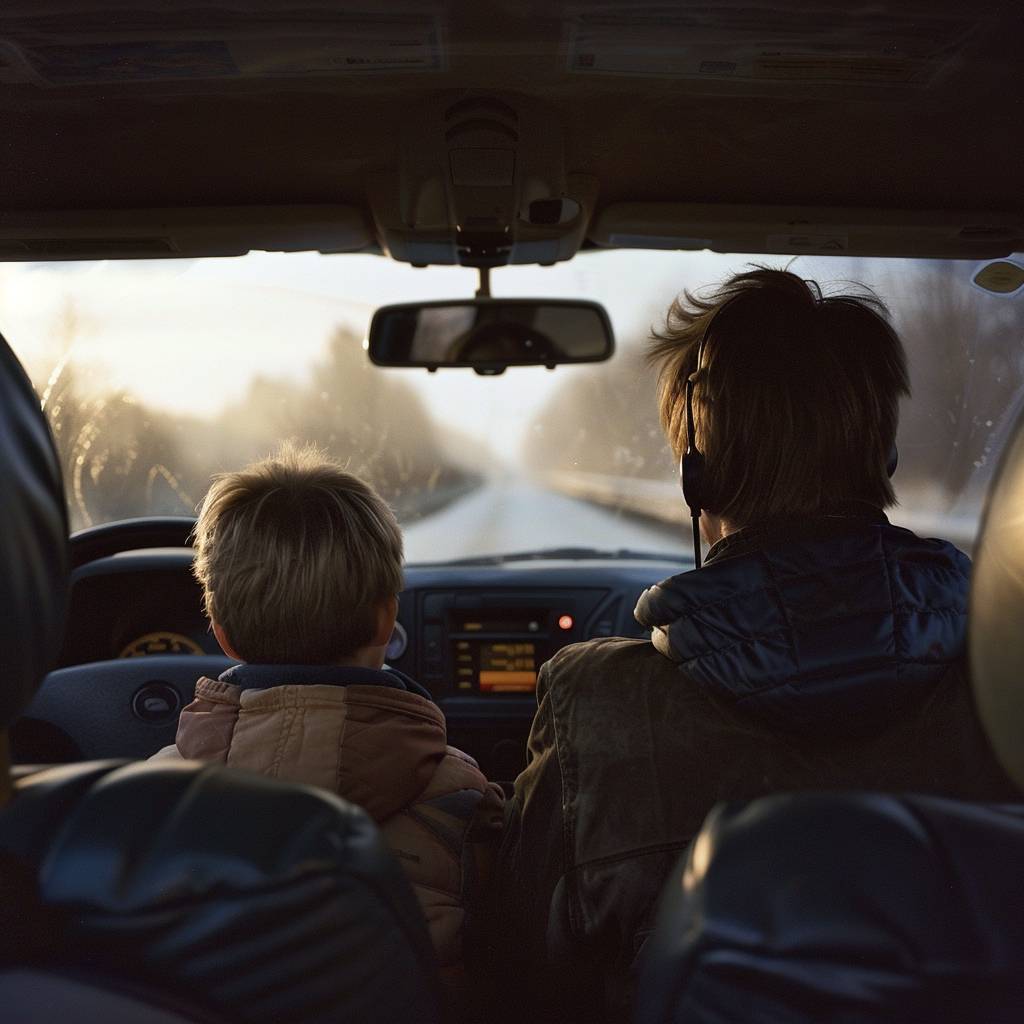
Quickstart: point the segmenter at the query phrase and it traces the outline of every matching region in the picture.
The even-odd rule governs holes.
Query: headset
[[[695,371],[687,377],[685,387],[686,447],[680,459],[680,481],[684,500],[690,511],[693,534],[694,564],[698,570],[702,566],[701,550],[700,523],[703,501],[703,480],[705,469],[705,455],[697,448],[693,410],[694,379],[702,367],[706,340],[714,320],[722,309],[719,309],[707,326],[698,345]],[[888,477],[892,478],[898,466],[898,451],[894,441],[888,455],[886,468]]]
[[[687,377],[685,384],[685,411],[686,447],[680,459],[680,480],[684,500],[690,511],[693,534],[694,564],[698,570],[701,566],[701,552],[700,521],[702,509],[702,487],[705,465],[705,456],[698,448],[696,442],[693,409],[694,379],[701,369],[708,330],[706,329],[698,345],[696,366],[694,372]]]

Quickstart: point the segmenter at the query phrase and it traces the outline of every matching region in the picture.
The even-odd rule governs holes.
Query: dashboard
[[[517,559],[485,564],[408,565],[396,629],[388,650],[388,664],[424,684],[446,715],[450,743],[473,755],[491,779],[509,781],[524,767],[528,731],[536,706],[536,680],[540,666],[563,646],[599,636],[647,637],[631,615],[640,593],[655,582],[690,567],[667,559],[628,558]],[[74,571],[66,637],[57,668],[46,680],[14,739],[18,761],[54,760],[52,727],[65,734],[67,749],[88,757],[147,756],[173,740],[178,711],[190,699],[196,679],[231,664],[220,651],[203,614],[200,587],[191,574],[192,550],[172,548],[125,551],[88,562]],[[98,722],[95,702],[110,699],[116,708]],[[85,685],[110,694],[75,692]],[[39,736],[49,736],[49,749],[42,750]]]

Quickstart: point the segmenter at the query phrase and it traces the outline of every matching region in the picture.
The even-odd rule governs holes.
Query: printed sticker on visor
[[[1024,267],[1012,262],[1001,260],[986,265],[979,269],[971,280],[974,285],[988,292],[1003,295],[1010,295],[1018,291],[1024,284]]]
[[[27,54],[40,75],[54,85],[108,83],[122,81],[146,81],[170,79],[205,79],[238,75],[239,71],[224,41],[133,41],[128,42],[41,46],[30,49]]]
[[[341,12],[320,29],[298,27],[286,35],[256,35],[226,31],[223,37],[205,40],[144,40],[35,46],[26,52],[33,70],[52,85],[226,78],[283,78],[444,71],[447,65],[439,18],[434,15]]]

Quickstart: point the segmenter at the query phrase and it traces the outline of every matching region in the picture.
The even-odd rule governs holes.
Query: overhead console
[[[465,94],[432,99],[412,114],[395,135],[402,140],[398,171],[371,175],[366,185],[380,244],[393,258],[416,265],[445,264],[485,268],[526,263],[551,264],[571,258],[580,248],[597,196],[597,181],[590,176],[570,173],[566,166],[562,119],[538,101],[513,95]]]

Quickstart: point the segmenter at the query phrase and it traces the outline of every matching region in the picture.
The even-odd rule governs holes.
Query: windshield
[[[914,396],[902,406],[894,521],[971,546],[987,482],[1024,396],[1024,294],[990,294],[970,283],[980,264],[957,261],[747,256],[672,252],[612,251],[587,254],[552,268],[503,268],[492,275],[495,296],[591,298],[608,307],[619,349],[606,365],[509,369],[503,376],[483,378],[468,370],[383,369],[371,365],[362,345],[370,317],[378,304],[472,296],[476,272],[460,268],[416,269],[374,256],[257,253],[230,259],[0,265],[0,328],[28,369],[44,403],[62,455],[73,530],[133,516],[194,513],[213,474],[240,467],[289,439],[316,443],[382,491],[403,522],[409,562],[441,561],[555,548],[629,549],[686,559],[689,541],[674,463],[657,423],[653,373],[644,362],[645,344],[676,293],[714,283],[751,263],[783,267],[837,288],[850,281],[870,286],[887,302],[908,350]]]

